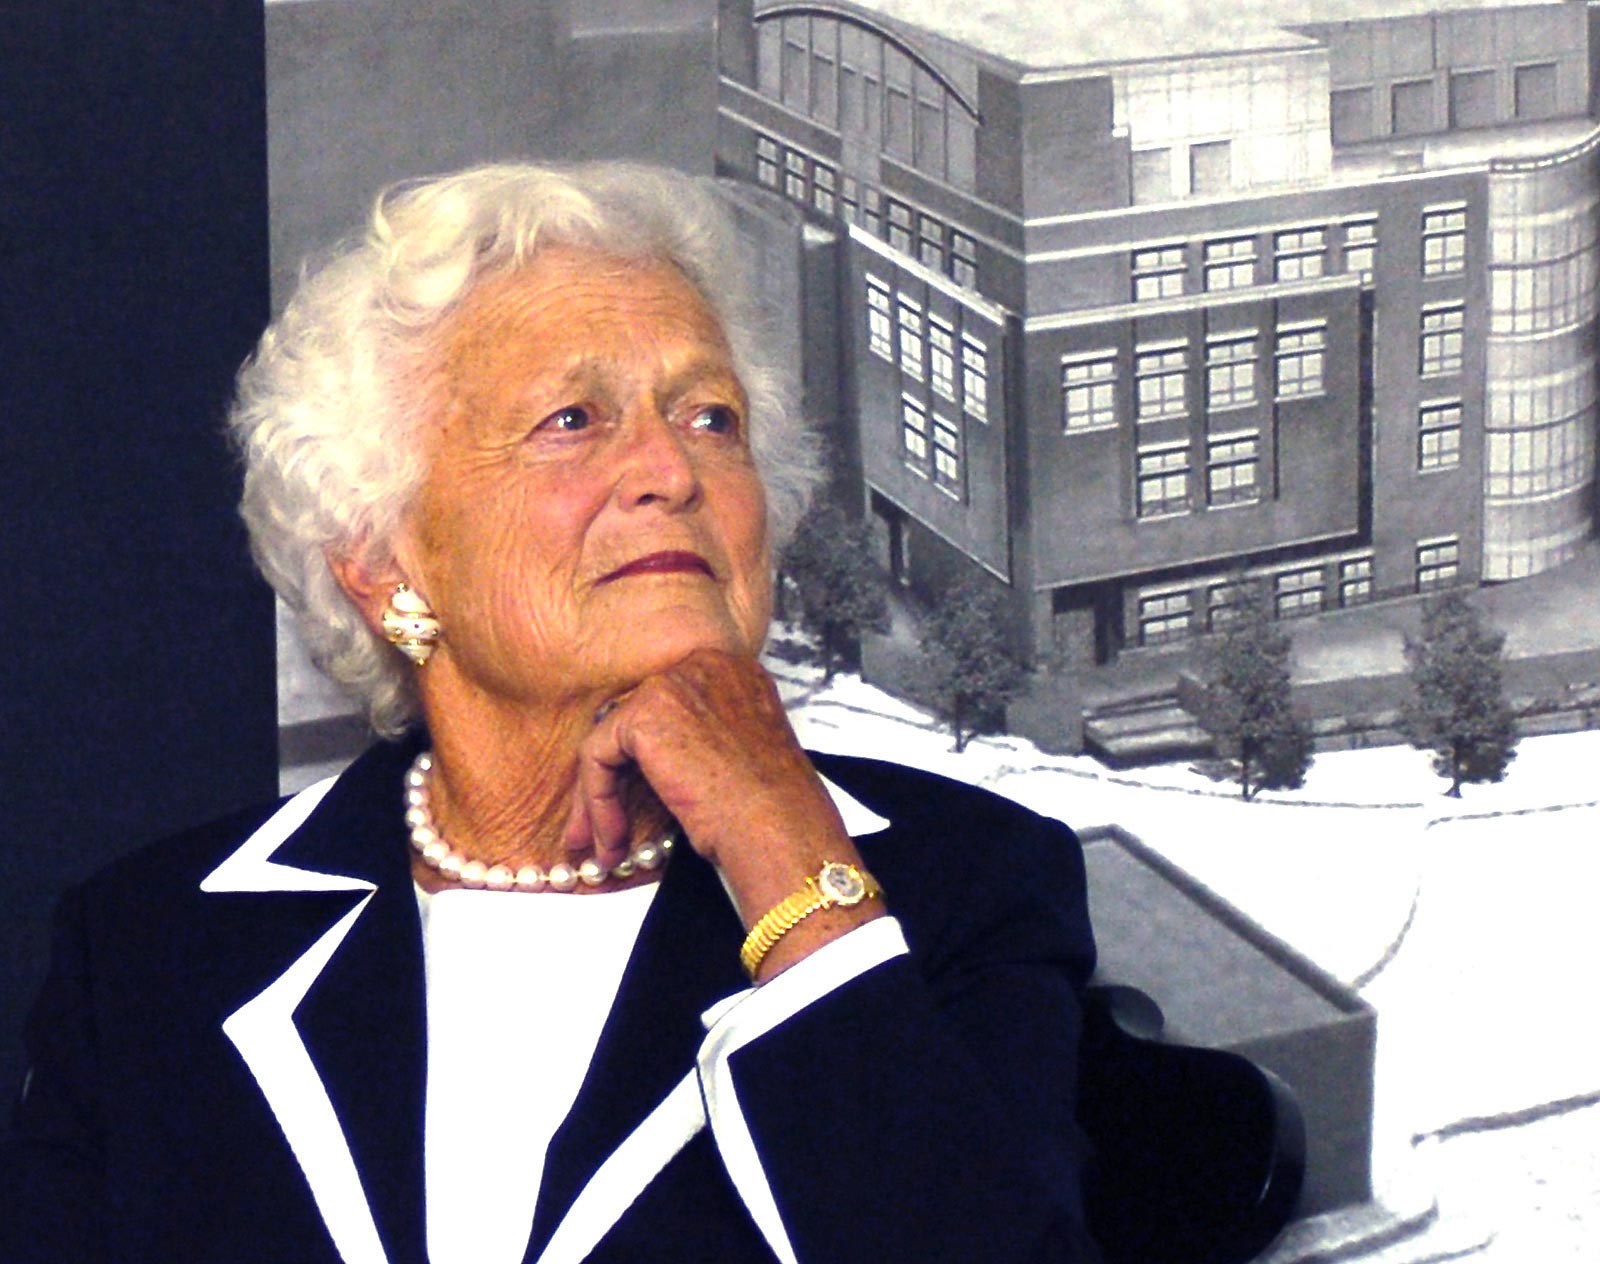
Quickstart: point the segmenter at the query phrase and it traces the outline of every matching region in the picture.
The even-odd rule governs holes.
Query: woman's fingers
[[[630,846],[630,821],[624,796],[633,759],[621,741],[621,730],[614,705],[609,708],[579,751],[578,780],[566,832],[567,849],[574,854],[592,853],[601,864],[610,867],[624,859]]]

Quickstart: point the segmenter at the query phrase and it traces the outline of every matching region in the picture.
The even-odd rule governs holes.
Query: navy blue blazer
[[[10,1261],[290,1262],[425,1261],[422,1140],[425,1075],[424,987],[419,920],[399,802],[413,742],[372,749],[327,790],[205,827],[134,854],[68,894],[59,911],[51,972],[28,1023],[29,1074],[2,1162],[9,1213],[0,1219],[0,1258]],[[817,754],[817,769],[887,825],[857,840],[911,949],[829,992],[731,1056],[738,1106],[798,1261],[848,1262],[1092,1260],[1078,1189],[1083,1146],[1073,1118],[1081,990],[1094,964],[1082,856],[1071,831],[1000,797],[929,774],[874,761]],[[702,1011],[748,986],[737,961],[743,930],[711,866],[681,846],[651,907],[574,1109],[550,1143],[526,1260],[753,1262],[776,1258],[712,1129],[663,1126],[666,1098],[693,1109]],[[642,1188],[606,1181],[605,1159],[627,1145],[660,1169]],[[558,1230],[582,1202],[590,1236]]]

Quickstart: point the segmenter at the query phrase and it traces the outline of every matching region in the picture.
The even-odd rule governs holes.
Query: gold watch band
[[[741,962],[747,974],[753,981],[764,958],[784,935],[812,914],[828,907],[839,906],[849,907],[881,894],[881,887],[869,873],[853,865],[831,862],[823,866],[819,874],[807,877],[803,888],[782,900],[759,919],[749,931],[740,951]]]

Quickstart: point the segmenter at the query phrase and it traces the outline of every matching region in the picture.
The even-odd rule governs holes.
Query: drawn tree
[[[940,714],[952,728],[957,753],[963,751],[968,741],[982,731],[990,730],[1003,715],[1004,704],[1021,686],[1025,672],[1011,655],[1004,639],[1005,616],[999,595],[977,575],[970,575],[949,588],[931,610],[925,622],[921,645],[930,662],[930,689]]]
[[[1504,635],[1484,627],[1476,611],[1460,591],[1449,591],[1432,598],[1423,607],[1420,639],[1407,638],[1405,649],[1412,692],[1401,714],[1406,736],[1416,748],[1432,751],[1435,771],[1452,782],[1446,793],[1459,799],[1463,783],[1501,781],[1515,753],[1516,735],[1514,717],[1504,697],[1502,666]]]
[[[1273,618],[1270,595],[1264,585],[1240,581],[1245,590],[1239,612],[1208,653],[1210,679],[1199,721],[1212,737],[1219,754],[1236,766],[1242,797],[1248,801],[1261,789],[1296,788],[1302,785],[1313,755],[1310,725],[1294,710],[1289,666],[1290,640]]]
[[[802,625],[818,639],[825,683],[831,681],[839,665],[857,657],[862,632],[886,629],[888,609],[884,582],[873,559],[869,529],[865,523],[852,519],[832,501],[819,501],[809,510],[784,553],[781,567],[799,595]]]

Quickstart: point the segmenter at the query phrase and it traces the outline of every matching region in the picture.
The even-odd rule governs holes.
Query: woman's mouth
[[[699,573],[709,577],[715,576],[708,562],[697,553],[680,550],[668,550],[648,554],[627,563],[603,576],[598,583],[604,584],[620,579],[639,575],[681,572]]]

